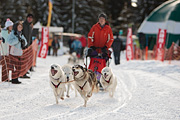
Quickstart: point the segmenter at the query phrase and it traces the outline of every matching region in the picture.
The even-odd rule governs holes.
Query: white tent
[[[49,32],[53,32],[53,33],[59,32],[62,33],[63,32],[63,27],[49,27]],[[40,24],[40,22],[38,22],[33,26],[34,29],[39,29],[39,32],[41,32],[42,31],[42,28],[43,26]],[[44,27],[45,27],[45,26]]]
[[[63,27],[49,27],[49,33],[60,33],[58,34],[62,36],[61,38],[60,45],[59,53],[61,54],[64,54],[63,45],[63,35],[62,35],[63,31]],[[46,27],[47,26],[42,26],[40,22],[37,22],[33,27],[34,29],[38,29],[38,30],[41,34],[42,28],[42,27]]]

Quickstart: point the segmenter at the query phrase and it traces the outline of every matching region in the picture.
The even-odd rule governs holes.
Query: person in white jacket
[[[5,27],[3,28],[1,32],[1,36],[4,40],[4,44],[3,42],[0,48],[1,50],[1,55],[8,56],[9,54],[9,46],[7,42],[7,39],[10,34],[12,30],[13,26],[14,23],[8,18],[5,23]]]
[[[15,24],[14,28],[11,33],[8,37],[7,39],[7,43],[11,46],[10,51],[10,65],[13,65],[12,70],[12,79],[13,77],[12,82],[14,84],[18,84],[22,83],[18,80],[18,77],[20,73],[21,68],[20,65],[21,67],[20,61],[20,57],[23,53],[22,49],[23,50],[26,47],[27,43],[27,41],[23,34],[22,35],[23,24],[21,22],[17,22],[19,23]]]

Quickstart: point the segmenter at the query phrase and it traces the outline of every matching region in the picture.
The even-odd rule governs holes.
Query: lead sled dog
[[[84,105],[82,106],[86,107],[88,99],[91,97],[93,92],[98,92],[99,88],[97,82],[96,76],[94,72],[91,70],[87,69],[80,65],[74,65],[72,68],[72,69],[74,73],[74,86],[84,100]]]
[[[52,63],[51,68],[49,72],[50,81],[50,85],[53,90],[54,96],[55,96],[56,104],[58,104],[58,98],[62,99],[63,101],[64,99],[64,93],[66,90],[64,82],[65,84],[65,78],[64,73],[60,66],[57,64],[53,64]]]

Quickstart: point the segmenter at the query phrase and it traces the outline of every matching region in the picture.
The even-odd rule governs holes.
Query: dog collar
[[[62,83],[60,82],[59,81],[58,85],[55,85],[51,80],[52,85],[56,88],[58,88],[58,86]]]
[[[82,87],[78,85],[81,90],[83,90],[84,86],[86,85],[87,81],[86,81]]]

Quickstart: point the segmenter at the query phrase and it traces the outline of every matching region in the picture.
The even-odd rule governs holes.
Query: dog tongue
[[[51,72],[53,76],[57,73],[57,70],[51,69]]]
[[[79,72],[74,72],[75,77],[78,73]]]

